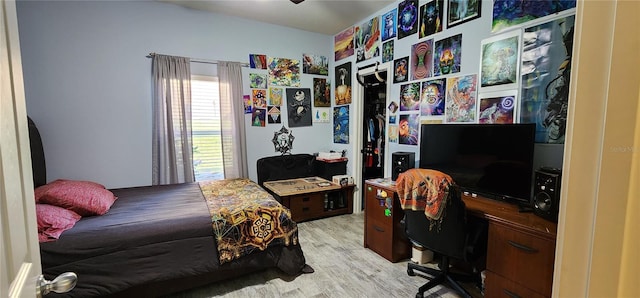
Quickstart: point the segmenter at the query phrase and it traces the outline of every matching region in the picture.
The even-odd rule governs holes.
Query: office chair
[[[415,276],[415,270],[434,276],[428,282],[419,288],[416,297],[422,297],[427,290],[444,283],[448,284],[463,297],[473,297],[460,285],[459,281],[466,282],[479,281],[479,274],[460,274],[452,272],[450,266],[452,260],[460,260],[479,267],[476,273],[485,268],[483,265],[471,264],[486,255],[486,245],[488,224],[485,220],[481,220],[473,217],[467,218],[465,205],[461,198],[459,189],[448,175],[437,171],[421,169],[412,169],[401,174],[396,182],[396,186],[405,214],[404,222],[406,234],[410,241],[432,251],[440,257],[439,269],[429,268],[412,262],[408,263],[407,272],[408,276]],[[428,198],[428,192],[434,193],[437,189],[442,200],[437,215],[432,208],[437,202]],[[425,214],[425,209],[420,207],[420,199],[428,210],[430,218]]]

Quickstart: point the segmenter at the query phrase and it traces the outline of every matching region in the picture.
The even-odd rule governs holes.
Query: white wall
[[[19,1],[17,6],[24,74],[27,110],[41,130],[47,161],[48,181],[60,178],[94,180],[102,183],[111,188],[151,184],[151,59],[144,57],[151,52],[205,59],[247,62],[249,53],[264,54],[274,57],[301,59],[303,53],[332,56],[332,37],[243,19],[187,9],[175,5],[150,1]],[[310,153],[331,149],[331,124],[315,124],[311,127],[293,128],[293,153]],[[256,179],[255,162],[259,157],[275,155],[271,141],[274,131],[279,130],[282,125],[268,125],[264,127],[251,127],[247,116],[247,142],[250,178]],[[192,62],[194,73],[215,73],[213,65],[197,65]],[[312,87],[312,75],[301,75],[302,87]],[[249,94],[248,75],[249,69],[244,69],[245,94]],[[286,111],[282,117],[286,125]]]

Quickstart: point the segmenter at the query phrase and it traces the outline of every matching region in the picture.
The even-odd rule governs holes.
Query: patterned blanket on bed
[[[268,193],[253,181],[243,178],[198,182],[208,207],[211,216],[214,235],[216,239],[220,265],[249,254],[256,250],[264,250],[270,245],[280,244],[287,246],[291,244],[296,245],[298,241],[298,232],[296,223],[292,221],[290,211],[279,203]]]

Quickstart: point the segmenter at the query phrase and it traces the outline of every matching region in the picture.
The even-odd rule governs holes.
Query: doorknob
[[[42,274],[39,276],[36,285],[36,297],[40,298],[45,295],[46,295],[52,291],[58,293],[65,293],[71,290],[76,286],[77,280],[77,275],[72,272],[67,272],[59,275],[52,281],[47,281]]]

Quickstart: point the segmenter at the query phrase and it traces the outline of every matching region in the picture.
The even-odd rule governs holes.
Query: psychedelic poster
[[[351,61],[335,67],[335,80],[336,84],[335,91],[335,105],[350,104],[352,99],[351,80]]]
[[[513,0],[494,0],[493,7],[492,32],[496,32],[513,26],[534,20],[538,18],[558,13],[576,7],[576,0],[522,0],[518,1],[516,6]]]
[[[289,127],[295,127],[312,126],[311,92],[309,88],[286,88],[287,102],[287,107],[288,121]]]
[[[460,72],[461,67],[462,33],[454,36],[444,39],[435,42],[433,60],[434,76],[449,74]]]
[[[448,5],[447,28],[453,27],[480,17],[481,15],[481,0],[449,0]]]
[[[266,94],[267,90],[261,89],[253,89],[252,92],[252,98],[253,106],[257,108],[266,108],[267,106],[267,98]]]
[[[395,60],[394,63],[394,74],[393,83],[399,83],[408,81],[409,71],[409,56],[401,58]]]
[[[420,82],[415,82],[404,84],[400,86],[400,94],[399,98],[400,106],[400,111],[412,111],[419,110],[420,102]]]
[[[280,107],[278,106],[268,106],[267,111],[268,124],[280,124],[281,122],[281,114]]]
[[[398,143],[398,126],[396,125],[389,125],[388,128],[388,139],[390,143]]]
[[[405,114],[399,116],[398,132],[399,144],[412,145],[418,145],[419,130],[420,120],[419,114]]]
[[[486,39],[481,42],[481,62],[480,77],[481,87],[495,87],[499,86],[504,89],[512,89],[517,87],[519,60],[520,31],[513,31],[508,33]]]
[[[380,56],[380,17],[375,17],[355,28],[355,34],[356,62],[364,61],[376,57]]]
[[[314,94],[313,92],[314,100],[314,107],[330,107],[331,105],[330,98],[329,89],[327,89],[327,80],[323,78],[313,78]]]
[[[507,124],[514,123],[514,114],[516,102],[517,91],[513,90],[505,91],[490,93],[484,93],[479,96],[480,100],[479,107],[479,114],[478,119],[480,124]]]
[[[252,115],[252,126],[264,127],[265,125],[266,113],[266,109],[264,108],[257,108],[253,110]]]
[[[419,24],[418,21],[419,14],[418,9],[418,0],[405,0],[398,4],[397,31],[397,38],[400,39],[417,33]]]
[[[423,38],[428,36],[442,31],[443,27],[444,0],[435,0],[420,6],[420,17],[419,38]]]
[[[307,54],[303,54],[303,73],[309,74],[328,75],[328,61],[327,57],[318,55]]]
[[[349,105],[345,105],[343,106],[338,106],[333,108],[333,139],[334,143],[349,144]]]
[[[252,114],[253,105],[252,103],[251,96],[249,95],[243,95],[244,109],[244,113],[247,114]]]
[[[273,58],[269,57],[268,62],[269,84],[277,86],[291,86],[296,87],[300,86],[300,65],[299,60],[294,59],[282,58]]]
[[[267,69],[267,59],[266,55],[258,54],[249,54],[250,68],[255,69]]]
[[[257,88],[266,89],[267,87],[267,76],[263,74],[251,73],[249,74],[250,80],[250,88]]]
[[[411,49],[411,71],[412,79],[415,80],[427,78],[432,76],[433,46],[433,39],[428,39],[430,40],[423,41],[413,45]]]
[[[476,108],[477,86],[477,74],[447,78],[446,88],[445,115],[446,122],[459,122],[474,123],[476,120]]]
[[[389,62],[387,61],[392,61],[394,57],[394,40],[390,40],[385,42],[384,42],[382,46],[382,63]]]
[[[382,15],[381,19],[382,23],[382,27],[381,38],[383,42],[394,37],[396,37],[397,27],[396,28],[397,14],[397,8],[394,9]]]
[[[334,56],[335,54],[334,60],[336,61],[341,60],[350,56],[354,54],[354,35],[355,29],[354,27],[350,27],[341,32],[334,37]]]
[[[521,88],[520,123],[536,123],[536,133],[535,140],[539,143],[564,143],[567,118],[568,102],[571,67],[571,61],[575,16],[571,15],[542,24],[524,29],[521,74]]]
[[[445,103],[446,83],[446,79],[435,79],[431,80],[422,82],[421,94],[420,103],[420,111],[421,116],[435,116],[444,115]]]
[[[283,88],[271,87],[269,89],[269,105],[277,106],[281,106],[283,101],[282,102],[283,94]]]

